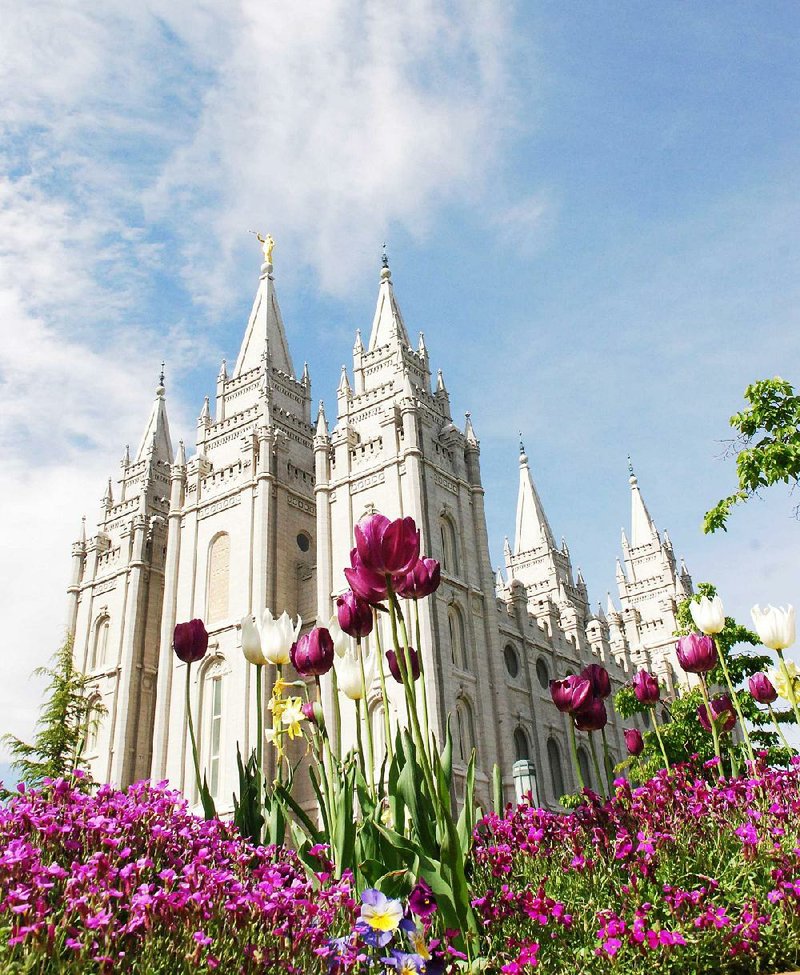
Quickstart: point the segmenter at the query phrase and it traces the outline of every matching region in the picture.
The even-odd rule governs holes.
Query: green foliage
[[[730,424],[738,433],[737,441],[741,446],[736,459],[738,490],[720,501],[704,515],[703,532],[712,533],[720,528],[727,530],[726,522],[734,506],[747,500],[760,489],[780,482],[795,485],[800,477],[800,396],[795,395],[793,388],[785,379],[775,378],[758,381],[748,386],[744,395],[749,407],[731,417]]]
[[[51,666],[36,668],[34,676],[49,678],[45,698],[36,727],[32,745],[8,733],[1,739],[11,752],[14,766],[23,781],[30,785],[40,785],[43,779],[66,777],[75,769],[82,768],[82,759],[88,733],[106,712],[106,708],[88,693],[93,678],[81,674],[74,666],[72,638],[67,638],[62,646],[53,656]]]

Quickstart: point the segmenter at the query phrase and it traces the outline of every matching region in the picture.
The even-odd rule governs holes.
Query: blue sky
[[[14,732],[29,733],[39,690],[26,676],[55,649],[63,622],[70,544],[83,513],[95,522],[106,477],[115,475],[125,442],[138,442],[164,357],[172,433],[193,441],[194,421],[223,356],[234,359],[257,281],[260,253],[248,230],[273,233],[277,286],[295,362],[309,361],[315,394],[332,404],[340,366],[349,362],[354,330],[371,324],[382,242],[388,243],[397,295],[411,333],[424,331],[434,367],[443,368],[455,413],[470,409],[480,439],[494,562],[513,528],[520,429],[554,532],[565,537],[596,601],[613,588],[620,527],[630,519],[626,456],[631,453],[647,503],[696,578],[716,581],[729,608],[744,619],[752,602],[797,602],[800,589],[794,500],[779,488],[734,515],[728,535],[705,538],[698,531],[703,511],[734,486],[733,462],[722,458],[728,421],[752,379],[779,374],[799,384],[798,317],[800,11],[795,3],[485,2],[388,4],[333,0],[294,12],[276,4],[169,1],[129,6],[113,0],[97,8],[76,3],[8,5],[0,53],[0,315],[4,352],[0,366],[0,483],[7,550],[0,590],[7,636],[2,710]]]

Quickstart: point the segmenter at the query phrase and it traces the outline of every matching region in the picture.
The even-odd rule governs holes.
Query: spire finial
[[[165,362],[163,359],[161,363],[161,368],[159,378],[159,386],[164,388],[165,378]]]
[[[525,447],[524,447],[522,431],[519,431],[519,451],[520,455],[525,454]]]
[[[635,486],[638,482],[633,468],[631,457],[632,456],[628,455],[628,460],[629,478],[631,485]]]
[[[382,249],[382,267],[388,269],[389,265],[386,242],[384,242]]]

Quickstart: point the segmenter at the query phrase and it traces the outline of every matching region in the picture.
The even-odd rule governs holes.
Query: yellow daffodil
[[[792,683],[796,698],[800,693],[800,673],[796,664],[792,661],[785,661],[786,672],[776,669],[769,670],[767,673],[773,685],[781,698],[791,702],[789,684],[787,680],[787,674]]]
[[[290,698],[285,702],[280,718],[281,722],[286,728],[290,740],[302,736],[302,731],[300,725],[305,718],[302,709],[302,700],[298,697]]]

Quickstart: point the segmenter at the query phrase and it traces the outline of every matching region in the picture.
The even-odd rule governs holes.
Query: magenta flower
[[[431,888],[423,878],[420,878],[410,893],[408,901],[408,906],[413,913],[424,920],[428,920],[437,910],[437,905]]]
[[[603,666],[594,663],[589,665],[582,671],[580,676],[590,681],[592,689],[593,696],[603,699],[607,698],[611,692],[611,687],[609,673]]]
[[[730,732],[736,724],[736,714],[731,700],[728,695],[723,695],[710,700],[710,707],[712,716],[719,730],[723,732]],[[697,711],[699,722],[706,732],[711,732],[711,727],[705,705],[701,704]]]
[[[578,710],[572,714],[576,729],[583,731],[598,731],[605,727],[608,721],[608,717],[605,705],[602,699],[598,697],[592,697]]]
[[[705,673],[713,669],[718,660],[718,654],[712,637],[704,634],[691,633],[678,639],[676,646],[676,652],[681,668],[690,673]]]
[[[334,653],[334,644],[330,633],[326,628],[316,627],[309,632],[301,636],[291,649],[290,658],[293,665],[301,676],[318,676],[326,674],[333,667]]]
[[[396,654],[394,650],[390,649],[385,654],[391,674],[398,683],[402,683],[402,676]],[[418,679],[420,675],[419,659],[417,653],[413,648],[409,647],[408,651],[411,667],[411,672],[414,682]]]
[[[187,664],[199,661],[205,656],[208,646],[209,636],[201,619],[194,619],[188,622],[178,623],[175,627],[173,637],[173,648],[178,658]]]
[[[586,677],[571,675],[561,680],[550,680],[550,692],[554,703],[558,710],[564,713],[573,713],[582,707],[592,695],[592,684]]]
[[[760,704],[770,704],[777,700],[778,694],[776,689],[766,674],[762,673],[757,673],[750,677],[748,683],[752,697]]]
[[[353,592],[360,598],[373,605],[379,603],[387,598],[388,589],[385,575],[373,571],[363,564],[356,548],[351,550],[351,566],[344,569],[345,576]]]
[[[438,589],[440,582],[440,563],[435,559],[421,557],[413,568],[402,579],[398,579],[396,583],[396,590],[399,595],[405,598],[418,599],[427,597]]]
[[[660,693],[659,685],[656,677],[642,668],[633,678],[633,687],[636,698],[641,704],[652,705],[659,701]]]
[[[627,749],[630,755],[637,756],[641,754],[644,748],[644,741],[641,733],[637,728],[624,729],[624,736]]]
[[[337,598],[337,616],[340,628],[351,637],[362,638],[366,636],[373,630],[373,615],[369,602],[350,590]]]
[[[356,546],[362,565],[366,568],[381,575],[402,576],[411,571],[419,559],[420,539],[419,532],[413,519],[408,517],[391,521],[384,515],[376,513],[361,520],[355,527]]]

